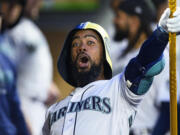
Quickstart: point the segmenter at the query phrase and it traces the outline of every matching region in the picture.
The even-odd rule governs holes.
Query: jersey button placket
[[[74,121],[75,113],[70,114],[72,113],[67,113],[66,116],[65,122],[63,135],[73,135],[74,125]]]
[[[80,95],[79,91],[76,90],[76,91],[73,96],[71,100],[69,101],[71,102],[70,104],[69,102],[68,108],[66,114],[66,116],[64,126],[64,130],[63,135],[73,135],[75,123],[76,112],[69,112],[69,110],[71,106],[72,101],[73,102],[79,102],[81,99],[81,95],[80,97],[81,93]]]

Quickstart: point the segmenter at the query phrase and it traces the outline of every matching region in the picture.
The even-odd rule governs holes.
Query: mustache
[[[118,30],[116,30],[114,34],[113,40],[114,39],[116,41],[121,41],[126,38],[128,37],[128,31]]]

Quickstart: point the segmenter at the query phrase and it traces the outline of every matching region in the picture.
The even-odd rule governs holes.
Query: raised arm
[[[128,87],[134,94],[141,95],[147,92],[153,81],[153,77],[158,74],[162,71],[164,67],[163,52],[166,46],[167,46],[169,35],[168,37],[168,32],[179,32],[180,30],[180,8],[177,8],[177,12],[173,13],[175,17],[173,19],[169,19],[170,11],[169,9],[165,10],[159,22],[159,26],[158,27],[149,38],[149,39],[145,41],[141,48],[139,53],[135,58],[131,59],[125,70],[125,77],[127,84]]]

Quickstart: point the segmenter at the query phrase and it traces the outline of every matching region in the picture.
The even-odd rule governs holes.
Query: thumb
[[[164,12],[162,16],[165,18],[169,18],[170,14],[170,8],[167,8]]]
[[[167,33],[167,28],[168,30],[167,25],[167,21],[170,15],[170,10],[168,7],[163,13],[161,16],[160,21],[159,19],[159,24],[157,25],[161,26]]]

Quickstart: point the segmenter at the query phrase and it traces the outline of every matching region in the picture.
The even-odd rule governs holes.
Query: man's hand
[[[172,33],[176,32],[176,33],[180,32],[180,7],[177,7],[175,12],[173,14],[174,17],[173,18],[169,18],[170,14],[170,9],[168,8],[165,10],[161,17],[158,25],[164,29],[167,33],[170,32],[174,32]]]

